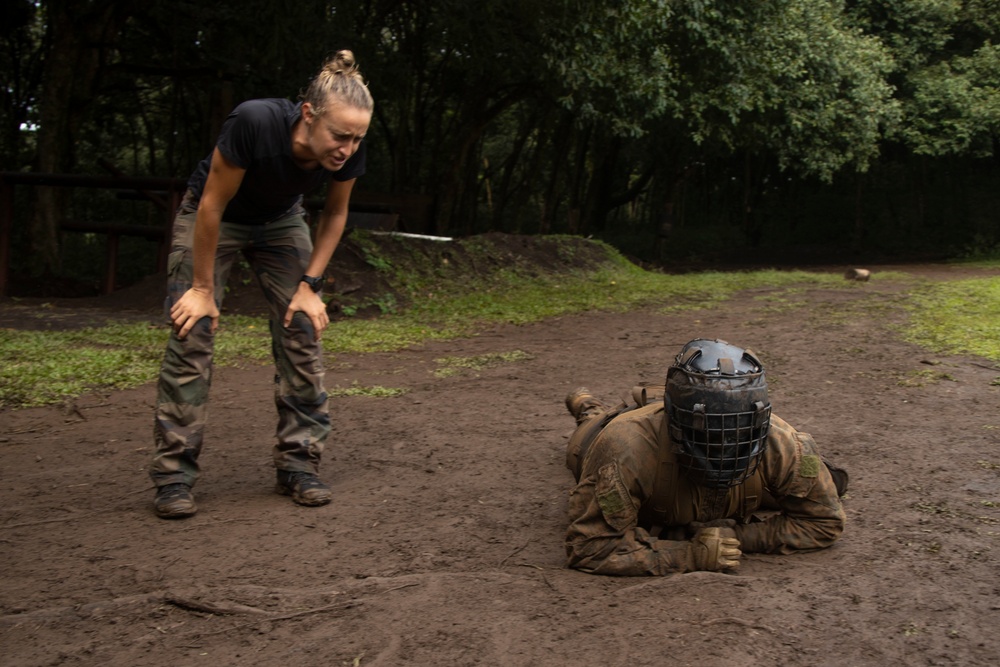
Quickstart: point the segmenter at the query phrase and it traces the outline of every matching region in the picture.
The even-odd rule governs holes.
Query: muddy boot
[[[566,406],[569,411],[577,421],[579,423],[584,419],[592,414],[606,410],[607,406],[593,395],[588,389],[581,387],[568,394],[565,400]]]
[[[191,491],[191,487],[182,483],[172,483],[158,488],[154,500],[154,510],[159,518],[170,519],[185,518],[193,515],[198,511]]]
[[[276,492],[282,495],[289,495],[296,503],[306,506],[318,506],[328,504],[332,499],[332,493],[329,487],[320,480],[315,474],[307,472],[277,470]]]

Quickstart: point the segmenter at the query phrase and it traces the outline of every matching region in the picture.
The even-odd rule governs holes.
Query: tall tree
[[[47,0],[44,6],[47,43],[39,104],[40,111],[37,138],[36,170],[45,173],[61,173],[73,171],[76,159],[75,148],[78,134],[96,90],[101,71],[106,65],[120,31],[133,7],[133,3],[116,0]],[[41,272],[57,273],[59,265],[58,238],[58,222],[64,212],[66,197],[64,191],[52,188],[39,188],[31,229],[32,246]]]
[[[26,129],[33,126],[37,120],[37,90],[42,76],[43,23],[40,19],[37,5],[29,0],[11,0],[0,5],[0,117],[2,124],[0,131],[0,161],[7,170],[17,170],[24,166],[25,137],[30,134]]]
[[[889,75],[903,116],[896,131],[888,134],[885,144],[893,158],[881,171],[882,180],[872,184],[882,188],[891,187],[899,208],[909,211],[909,231],[922,228],[931,232],[946,218],[953,234],[945,234],[950,240],[963,238],[959,230],[968,230],[968,236],[979,235],[989,243],[1000,237],[1000,230],[990,229],[994,206],[983,203],[976,212],[971,209],[969,186],[990,163],[981,159],[997,157],[1000,138],[1000,34],[1000,2],[994,0],[859,0],[849,3],[849,15],[854,23],[883,42],[893,56],[893,68]],[[935,198],[933,184],[938,181],[949,183]],[[932,212],[931,200],[940,199],[937,213]],[[893,210],[891,218],[901,224],[899,213]]]
[[[684,188],[723,193],[711,205],[733,201],[734,218],[748,235],[760,234],[753,212],[778,178],[831,178],[864,169],[880,156],[887,135],[912,155],[988,155],[996,145],[997,0],[761,0],[736,4],[723,0],[623,0],[611,4],[582,0],[500,0],[476,4],[462,0],[272,1],[199,3],[194,0],[151,0],[142,4],[118,0],[14,0],[7,7],[38,13],[45,39],[36,33],[26,44],[46,44],[41,93],[19,107],[40,114],[38,168],[55,171],[91,168],[74,160],[73,151],[100,151],[130,172],[183,176],[210,150],[220,123],[233,105],[252,96],[297,96],[324,56],[338,48],[354,49],[376,99],[375,120],[368,136],[371,158],[365,188],[433,195],[438,205],[434,232],[467,233],[489,229],[598,232],[612,224],[658,224]],[[55,199],[41,203],[34,232],[51,263]],[[22,44],[25,33],[6,32],[7,44]],[[30,49],[19,51],[18,62],[31,62]]]
[[[898,112],[885,76],[891,63],[879,41],[859,33],[844,20],[841,3],[831,0],[804,0],[794,3],[772,0],[737,4],[708,0],[679,0],[640,8],[636,3],[621,35],[590,30],[586,12],[554,50],[553,65],[567,74],[568,92],[560,99],[569,105],[579,122],[594,122],[598,139],[587,159],[594,166],[586,183],[586,214],[597,227],[611,208],[639,195],[644,177],[661,173],[669,182],[688,172],[687,163],[702,154],[729,151],[731,155],[761,153],[779,168],[828,178],[844,167],[863,169],[877,154],[882,133],[895,123]],[[633,143],[647,144],[654,151],[616,150]],[[613,164],[615,156],[622,156],[628,164]]]

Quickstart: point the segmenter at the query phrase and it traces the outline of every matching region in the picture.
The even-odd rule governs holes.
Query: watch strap
[[[303,275],[300,279],[300,282],[304,282],[315,292],[319,292],[323,285],[323,277],[316,277],[307,275]]]

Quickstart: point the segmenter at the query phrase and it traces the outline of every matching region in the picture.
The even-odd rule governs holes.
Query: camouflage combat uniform
[[[597,574],[622,575],[659,575],[690,570],[688,551],[691,524],[729,518],[737,520],[735,530],[742,552],[786,553],[828,547],[843,533],[845,516],[834,481],[820,457],[811,435],[799,432],[772,414],[766,452],[753,480],[721,491],[698,487],[679,474],[665,475],[675,486],[657,498],[668,498],[659,514],[651,511],[658,466],[673,465],[663,402],[656,402],[617,416],[597,436],[577,464],[581,438],[591,419],[601,419],[604,410],[592,409],[580,415],[578,428],[568,445],[567,464],[572,471],[579,464],[578,484],[571,493],[566,547],[569,567]],[[780,510],[761,521],[758,511],[770,507]]]

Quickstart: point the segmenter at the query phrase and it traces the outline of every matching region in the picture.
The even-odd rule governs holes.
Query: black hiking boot
[[[189,485],[182,483],[172,483],[158,488],[154,500],[154,510],[159,518],[170,519],[186,518],[193,515],[198,511]]]
[[[324,483],[313,473],[307,472],[277,470],[276,492],[282,495],[290,495],[297,504],[308,506],[318,506],[328,504],[332,499],[332,493],[329,487]]]

